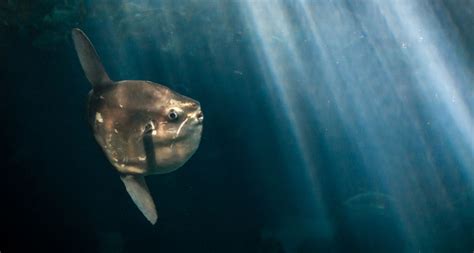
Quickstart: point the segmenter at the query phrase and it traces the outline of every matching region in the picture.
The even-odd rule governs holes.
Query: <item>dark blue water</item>
[[[2,211],[0,251],[5,252],[331,252],[472,252],[474,248],[474,80],[474,4],[467,0],[406,1],[390,3],[371,1],[165,1],[150,0],[116,1],[50,1],[5,0],[0,3],[0,32],[2,139]],[[134,79],[155,81],[200,101],[205,117],[203,139],[197,152],[183,167],[173,173],[146,177],[160,216],[155,226],[150,225],[131,200],[117,174],[94,139],[86,118],[86,98],[90,89],[73,48],[70,32],[75,26],[83,29],[93,42],[112,80]]]

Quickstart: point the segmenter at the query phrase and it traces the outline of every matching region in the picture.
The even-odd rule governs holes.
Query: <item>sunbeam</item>
[[[394,197],[396,204],[394,208],[409,248],[415,250],[422,248],[434,250],[433,245],[423,245],[423,233],[429,233],[429,221],[433,218],[430,207],[437,202],[450,206],[453,200],[446,188],[446,181],[466,180],[471,186],[474,181],[473,175],[474,153],[472,73],[460,51],[454,47],[457,38],[448,37],[443,30],[454,26],[447,20],[442,26],[435,15],[446,17],[446,13],[441,12],[435,13],[435,9],[418,1],[381,2],[377,1],[338,1],[320,2],[300,0],[293,1],[291,5],[281,1],[242,1],[241,6],[244,18],[253,29],[252,34],[257,59],[262,67],[269,102],[275,105],[275,113],[283,113],[291,124],[292,134],[297,144],[289,159],[293,161],[292,174],[304,169],[313,185],[299,184],[301,195],[311,189],[314,203],[307,203],[306,209],[315,204],[311,210],[325,213],[325,205],[320,196],[319,186],[323,179],[318,177],[318,170],[331,168],[319,168],[313,163],[315,130],[307,124],[318,122],[325,130],[334,125],[334,117],[339,121],[356,147],[356,152],[363,163],[363,172],[369,180],[367,187]],[[459,162],[458,167],[448,168],[436,156],[435,143],[442,141]],[[450,173],[447,169],[454,169],[465,175],[465,178],[443,178]],[[325,103],[334,103],[330,108],[337,113],[329,115],[320,112],[328,107]],[[325,138],[328,145],[337,143],[329,133]],[[439,140],[433,140],[433,133],[443,137]],[[352,191],[347,189],[339,193],[345,195]]]

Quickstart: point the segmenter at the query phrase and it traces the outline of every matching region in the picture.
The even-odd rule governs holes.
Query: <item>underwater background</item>
[[[474,0],[313,0],[178,0],[1,0],[0,5],[0,26],[2,145],[2,211],[0,249],[1,253],[22,252],[269,252],[474,252]],[[94,44],[110,77],[114,80],[135,79],[161,83],[200,102],[205,116],[203,138],[199,149],[183,167],[172,173],[146,177],[159,213],[156,226],[150,225],[131,200],[117,174],[94,139],[86,118],[86,98],[91,87],[84,75],[72,44],[71,31],[75,26],[84,30]]]

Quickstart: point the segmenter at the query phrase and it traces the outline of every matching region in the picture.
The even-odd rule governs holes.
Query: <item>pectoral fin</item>
[[[136,175],[122,175],[121,178],[129,194],[136,205],[148,220],[150,223],[155,224],[157,220],[157,213],[155,205],[153,200],[149,192],[144,176]]]

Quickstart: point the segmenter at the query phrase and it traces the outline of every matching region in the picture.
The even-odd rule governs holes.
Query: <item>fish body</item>
[[[88,97],[88,119],[96,140],[110,162],[117,170],[129,194],[137,206],[151,223],[155,225],[157,218],[156,208],[145,181],[144,176],[171,172],[185,164],[198,148],[201,137],[203,125],[203,115],[199,102],[176,92],[165,86],[149,81],[136,80],[112,81],[106,72],[92,44],[83,31],[73,28],[72,37],[81,65],[92,87]]]

